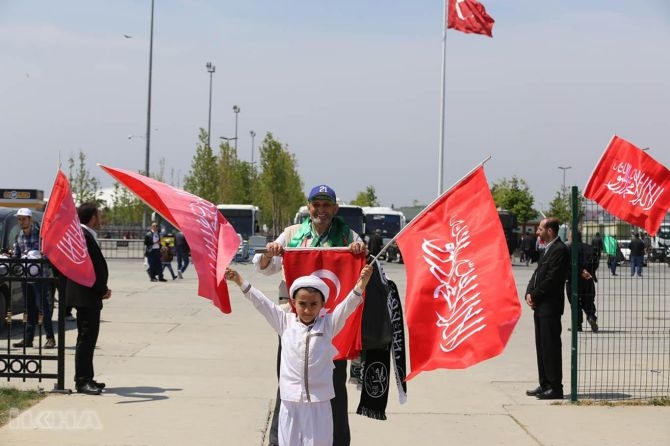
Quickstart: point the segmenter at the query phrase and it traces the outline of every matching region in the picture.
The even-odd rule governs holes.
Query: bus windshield
[[[258,207],[251,205],[218,205],[217,207],[219,211],[233,227],[242,237],[244,240],[248,240],[252,236],[256,235],[259,230],[259,211]]]
[[[365,216],[366,234],[372,234],[379,229],[383,238],[392,238],[399,232],[402,226],[401,215],[376,214],[369,214]]]

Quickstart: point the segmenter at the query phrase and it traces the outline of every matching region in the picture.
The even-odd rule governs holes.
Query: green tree
[[[356,199],[351,202],[351,204],[359,206],[367,206],[371,207],[380,206],[379,202],[374,186],[370,185],[367,186],[365,191],[362,191],[357,194]]]
[[[219,186],[220,182],[219,165],[217,158],[213,153],[211,148],[206,144],[207,140],[207,135],[204,129],[200,128],[199,141],[196,147],[196,152],[191,163],[191,169],[184,181],[184,189],[189,192],[213,203],[217,203],[220,195]]]
[[[556,192],[554,199],[549,204],[549,208],[547,216],[555,217],[562,223],[570,225],[572,217],[571,198],[571,193],[570,189],[561,187],[561,190]],[[578,212],[578,219],[580,222],[584,214],[585,200],[580,191],[578,189],[578,198],[577,202]]]
[[[255,200],[263,212],[263,222],[268,225],[273,235],[279,234],[285,226],[289,225],[297,209],[307,201],[303,191],[303,183],[297,171],[297,162],[295,156],[268,132],[260,148],[260,161],[261,171],[258,176],[258,196]]]
[[[68,160],[68,179],[74,196],[74,200],[77,205],[87,202],[94,201],[106,206],[100,198],[101,193],[99,180],[92,176],[86,165],[86,155],[81,151],[79,151],[76,161],[73,153]]]
[[[115,225],[134,225],[139,224],[142,220],[142,215],[145,207],[141,200],[126,188],[121,186],[118,182],[114,184],[114,189],[112,193],[112,201],[111,208],[105,214],[105,219],[107,223]]]
[[[220,188],[219,203],[232,204],[251,204],[252,170],[250,163],[239,160],[235,148],[226,141],[220,144],[219,164],[220,180]]]
[[[525,180],[513,175],[511,179],[504,178],[493,184],[491,191],[496,206],[511,212],[516,215],[518,222],[524,222],[535,219],[538,215],[537,211],[533,209],[534,199]]]

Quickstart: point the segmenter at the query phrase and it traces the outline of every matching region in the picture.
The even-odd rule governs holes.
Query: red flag
[[[63,172],[59,170],[57,174],[43,218],[41,227],[42,251],[52,264],[67,278],[87,287],[91,287],[95,281],[95,272],[87,249],[86,242],[76,210],[69,183]]]
[[[596,202],[610,213],[636,226],[644,228],[650,235],[655,236],[670,206],[670,171],[645,152],[627,141],[614,135],[592,174],[584,191],[584,197]]]
[[[211,300],[223,313],[231,312],[228,288],[224,277],[225,269],[233,258],[240,243],[236,231],[220,213],[214,204],[194,195],[148,177],[132,172],[99,165],[108,173],[135,194],[149,206],[182,231],[189,246],[194,265],[198,275],[198,294]]]
[[[285,250],[283,257],[283,266],[288,289],[294,280],[301,276],[310,275],[318,276],[328,284],[331,292],[330,296],[324,307],[330,312],[346,297],[356,284],[362,269],[366,262],[365,256],[355,256],[346,248],[294,248]],[[334,337],[333,342],[339,353],[334,359],[352,359],[357,357],[361,350],[361,324],[363,305],[361,304],[349,317],[341,331]]]
[[[504,348],[520,316],[521,308],[504,235],[482,166],[440,197],[404,229],[397,240],[403,255],[407,275],[406,308],[411,370],[408,380],[421,372],[442,368],[454,369],[465,368],[500,354]]]
[[[492,31],[494,20],[487,14],[483,5],[476,0],[448,0],[448,8],[447,27],[466,33],[472,33],[486,35],[492,38]]]

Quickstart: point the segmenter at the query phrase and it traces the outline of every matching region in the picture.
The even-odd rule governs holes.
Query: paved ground
[[[128,445],[265,445],[267,428],[276,388],[275,361],[276,337],[236,289],[231,288],[233,313],[225,316],[205,299],[196,296],[195,270],[189,268],[184,279],[165,283],[150,283],[139,261],[110,260],[112,298],[105,307],[95,363],[98,379],[109,385],[103,396],[53,394],[0,429],[0,445]],[[360,393],[350,384],[350,417],[353,445],[377,444],[394,445],[596,445],[666,445],[670,443],[670,407],[624,407],[578,406],[545,402],[525,396],[525,390],[536,386],[532,316],[526,308],[504,354],[467,370],[427,372],[408,382],[408,402],[400,406],[395,388],[391,390],[386,421],[371,420],[355,414]],[[275,292],[277,280],[253,274],[250,265],[240,265],[240,272],[271,296]],[[66,385],[71,386],[76,328],[72,322],[67,328]],[[404,268],[398,264],[386,265],[387,274],[404,290]],[[533,267],[514,266],[518,284],[523,290]],[[569,349],[565,347],[565,376],[569,378]],[[10,383],[21,387],[34,389],[38,383]],[[50,390],[51,381],[39,385]],[[564,334],[564,347],[569,337]]]

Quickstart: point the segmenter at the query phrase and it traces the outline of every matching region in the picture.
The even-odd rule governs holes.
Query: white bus
[[[372,234],[379,230],[382,237],[384,246],[406,225],[406,219],[403,213],[394,209],[386,207],[363,207],[365,219],[365,232],[366,240],[369,241]],[[397,259],[399,263],[402,263],[401,253],[394,242],[386,251],[385,257],[389,262]]]
[[[219,211],[241,236],[244,240],[248,240],[252,236],[256,235],[260,230],[260,212],[258,207],[254,205],[244,204],[220,204],[216,206]]]
[[[354,231],[362,237],[365,235],[365,221],[362,207],[353,205],[342,204],[338,204],[339,208],[338,212],[336,215],[342,218],[350,229]],[[304,219],[309,217],[307,206],[301,206],[296,214],[294,218],[294,224],[301,224],[304,220]]]

